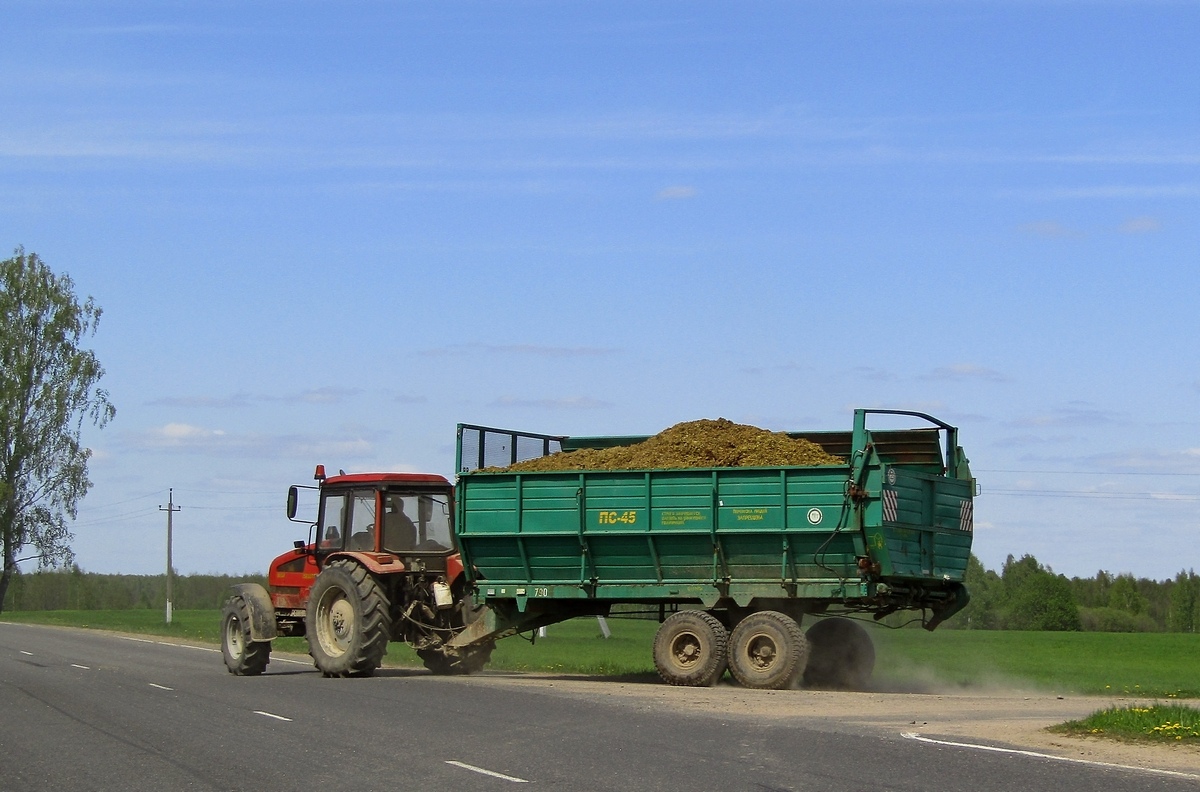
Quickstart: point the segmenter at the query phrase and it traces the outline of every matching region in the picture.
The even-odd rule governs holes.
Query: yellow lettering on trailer
[[[683,526],[690,522],[701,522],[706,521],[706,517],[702,512],[696,511],[664,511],[660,513],[660,524],[663,526]]]

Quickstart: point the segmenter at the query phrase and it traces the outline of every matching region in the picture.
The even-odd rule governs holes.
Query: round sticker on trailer
[[[820,524],[823,518],[822,511],[818,508],[811,508],[807,514],[807,518],[810,523],[814,525]]]
[[[897,479],[897,475],[894,468],[889,468],[887,471],[887,480],[890,485],[894,485]]]

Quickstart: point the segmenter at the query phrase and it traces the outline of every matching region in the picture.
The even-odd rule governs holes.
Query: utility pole
[[[173,581],[172,558],[172,516],[174,512],[180,511],[181,507],[173,505],[173,487],[169,491],[169,499],[167,507],[159,506],[159,511],[167,511],[167,551],[166,604],[166,624],[170,625],[172,621],[172,601],[173,597],[172,586]]]

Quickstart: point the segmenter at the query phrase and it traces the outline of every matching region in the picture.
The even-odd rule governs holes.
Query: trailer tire
[[[375,578],[361,565],[349,560],[332,561],[320,574],[310,593],[306,618],[309,649],[316,666],[327,677],[369,676],[380,666],[387,647],[391,625],[389,602]]]
[[[806,634],[811,648],[808,663],[804,673],[803,682],[805,687],[862,690],[869,684],[875,662],[875,651],[870,637],[864,627],[849,619],[836,617],[822,619],[808,629]]]
[[[744,687],[755,689],[784,689],[794,686],[803,674],[809,652],[808,643],[796,620],[780,612],[767,610],[752,613],[735,626],[730,636],[729,667],[732,674]]]
[[[244,597],[236,595],[229,598],[224,604],[222,610],[222,652],[225,664],[232,675],[251,676],[262,674],[268,664],[271,650],[271,641],[252,641],[250,607]]]
[[[727,667],[729,633],[722,623],[710,614],[696,610],[677,612],[663,621],[655,636],[653,650],[655,666],[661,678],[669,684],[679,686],[712,686],[721,678]]]

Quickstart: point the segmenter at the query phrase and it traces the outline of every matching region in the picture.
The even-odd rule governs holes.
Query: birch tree
[[[0,608],[19,561],[35,558],[43,569],[73,562],[68,521],[76,518],[78,502],[91,487],[87,464],[92,452],[81,445],[81,432],[85,421],[102,428],[116,413],[105,391],[97,387],[104,372],[94,353],[80,345],[95,333],[102,312],[90,296],[82,305],[76,297],[72,280],[66,274],[57,275],[35,254],[18,247],[11,258],[0,262],[0,534],[4,564],[0,576]]]

